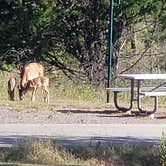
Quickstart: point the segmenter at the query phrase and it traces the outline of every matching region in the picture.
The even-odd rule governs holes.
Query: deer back
[[[40,76],[44,76],[44,68],[42,64],[37,62],[33,62],[26,64],[23,68],[20,74],[21,78],[21,86],[23,86],[24,88],[25,83],[30,80],[31,80]]]

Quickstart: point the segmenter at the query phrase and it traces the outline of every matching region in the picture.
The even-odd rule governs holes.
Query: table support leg
[[[141,113],[146,113],[146,111],[141,108],[141,97],[143,96],[140,95],[141,87],[141,81],[139,80],[137,80],[137,106],[140,114]]]
[[[128,108],[124,107],[120,107],[118,103],[118,93],[120,92],[115,91],[114,94],[114,103],[116,108],[120,111],[126,112],[131,110],[133,106],[134,96],[134,80],[131,80],[131,84],[130,95],[130,104]]]
[[[141,89],[141,82],[139,79],[137,82],[137,89],[138,87],[137,92],[137,106],[140,114],[147,114],[145,115],[149,114],[153,114],[157,111],[158,107],[158,97],[156,96],[151,96],[152,100],[153,98],[154,103],[153,110],[151,111],[149,111],[142,109],[141,103],[141,99],[143,96],[144,95],[140,95]]]
[[[140,114],[143,114],[141,113],[148,115],[149,114],[153,114],[157,111],[158,107],[158,97],[157,96],[153,96],[151,97],[153,100],[154,105],[152,110],[151,111],[140,108],[142,107],[139,105],[139,101],[138,104],[138,109]]]

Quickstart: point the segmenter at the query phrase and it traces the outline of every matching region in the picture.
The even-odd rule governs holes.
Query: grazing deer
[[[44,96],[45,94],[44,98],[44,102],[48,103],[49,101],[49,79],[48,77],[40,76],[38,77],[33,79],[28,81],[28,82],[25,83],[24,87],[19,88],[19,94],[20,100],[23,100],[24,95],[26,94],[28,90],[32,90],[32,94],[31,101],[35,101],[35,98],[36,92],[38,88],[42,88],[43,90]]]
[[[15,100],[15,95],[14,95],[16,83],[16,78],[12,76],[12,77],[9,78],[8,83],[8,91],[9,99],[13,101]]]
[[[27,81],[31,80],[40,76],[44,76],[44,68],[42,64],[38,62],[29,62],[28,64],[27,62],[21,71],[20,74],[21,79],[20,84],[21,87],[25,87],[24,86],[27,82]]]

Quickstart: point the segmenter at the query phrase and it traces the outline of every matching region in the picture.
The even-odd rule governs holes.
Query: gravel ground
[[[114,111],[102,109],[98,109],[94,110],[90,109],[86,109],[66,108],[56,108],[55,110],[47,111],[49,110],[33,111],[24,111],[18,112],[14,110],[9,107],[0,107],[0,122],[1,124],[12,123],[20,123],[27,124],[31,123],[38,124],[36,123],[55,124],[75,124],[73,123],[82,124],[132,124],[136,123],[140,124],[144,123],[149,124],[153,124],[166,123],[166,113],[164,113],[164,110],[156,113],[154,120],[149,117],[143,117],[132,115],[128,113],[119,113]]]

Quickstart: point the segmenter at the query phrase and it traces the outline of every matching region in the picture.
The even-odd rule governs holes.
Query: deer
[[[24,87],[24,86],[27,82],[28,81],[34,79],[32,78],[36,78],[40,76],[44,76],[44,67],[41,63],[37,62],[30,62],[26,63],[20,73],[20,79],[21,77],[20,86]]]
[[[12,101],[16,100],[15,99],[15,94],[14,96],[16,84],[16,77],[12,76],[11,76],[8,81],[8,91],[9,99]]]
[[[24,95],[28,92],[26,91],[32,90],[32,94],[31,101],[34,102],[35,100],[35,98],[36,92],[38,88],[42,88],[44,95],[44,101],[45,103],[49,103],[49,79],[48,77],[41,76],[37,77],[33,79],[27,81],[24,85],[25,86],[19,89],[19,94],[20,100],[23,100]]]
[[[23,99],[24,96],[22,92],[25,91],[23,90],[27,88],[25,87],[29,84],[28,81],[35,79],[33,78],[44,77],[44,66],[39,62],[29,62],[25,64],[20,72],[20,85],[18,87],[19,92],[19,96],[20,100],[24,100]]]

